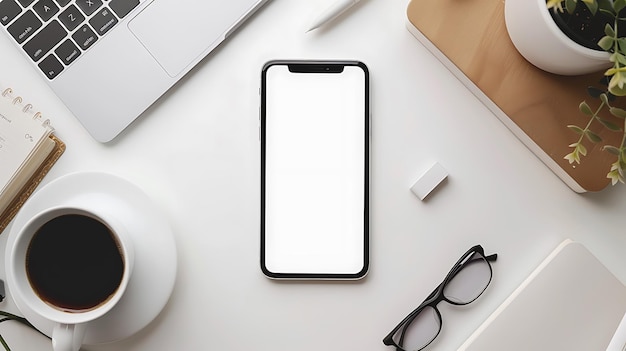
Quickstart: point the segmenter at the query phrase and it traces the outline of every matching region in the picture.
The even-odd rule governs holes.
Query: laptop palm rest
[[[202,58],[205,54],[219,44],[225,36],[225,29],[235,24],[245,9],[239,9],[235,6],[225,6],[217,1],[186,1],[184,7],[180,1],[162,0],[155,0],[129,23],[130,30],[167,73],[170,77],[177,77],[186,67]],[[237,0],[232,2],[248,3],[250,2]],[[210,16],[211,20],[207,20]]]

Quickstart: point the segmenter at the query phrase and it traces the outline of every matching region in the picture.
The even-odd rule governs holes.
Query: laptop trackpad
[[[129,28],[133,33],[171,77],[177,77],[185,68],[202,54],[220,43],[225,33],[235,22],[242,13],[237,14],[241,9],[233,11],[228,2],[199,0],[190,0],[186,1],[178,0],[155,0],[129,23]]]

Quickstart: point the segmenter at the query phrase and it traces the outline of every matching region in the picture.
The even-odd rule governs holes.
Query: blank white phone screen
[[[273,273],[336,274],[355,274],[364,269],[365,198],[366,116],[366,80],[364,70],[357,66],[345,66],[341,73],[291,73],[286,65],[276,65],[269,68],[266,75],[265,176],[265,267]]]

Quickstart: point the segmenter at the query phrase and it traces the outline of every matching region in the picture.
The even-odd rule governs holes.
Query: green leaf
[[[606,10],[611,10],[613,9],[612,4],[613,4],[613,0],[582,0],[585,1],[593,1],[598,3],[599,8],[608,9]]]
[[[615,163],[611,164],[610,172],[607,174],[607,178],[609,178],[612,180],[612,184],[615,185],[618,181],[624,183],[624,164],[621,160],[621,155],[620,155]]]
[[[605,145],[602,149],[614,155],[619,156],[620,154],[620,149],[614,146],[609,145]]]
[[[613,2],[613,6],[614,8],[616,13],[619,13],[625,6],[626,8],[626,0],[616,0]]]
[[[580,155],[576,152],[578,151],[573,151],[565,156],[564,159],[568,160],[569,164],[571,164],[575,162],[579,164],[580,164]]]
[[[610,121],[605,119],[597,118],[598,121],[606,128],[612,131],[620,131],[621,129],[619,126],[614,123]]]
[[[608,105],[609,99],[606,93],[602,93],[600,96],[600,99],[603,103]]]
[[[616,60],[614,60],[623,66],[626,66],[626,56],[624,54],[615,52],[617,53],[614,53]]]
[[[614,42],[615,42],[613,37],[609,36],[603,36],[598,42],[598,46],[600,46],[603,50],[608,51],[613,48]]]
[[[620,71],[621,70],[616,70],[609,83],[609,89],[610,93],[616,96],[626,96],[626,76]]]
[[[575,10],[576,5],[576,1],[574,0],[565,0],[565,7],[567,11],[569,14],[573,14]]]
[[[609,111],[613,116],[621,118],[626,118],[626,110],[619,108],[615,107],[611,107],[609,110]]]
[[[586,156],[587,154],[587,150],[585,146],[581,143],[579,143],[576,147],[576,151],[580,153],[581,155]]]
[[[547,8],[550,9],[557,8],[557,10],[560,6],[561,0],[547,0]]]
[[[579,110],[584,114],[590,116],[593,114],[589,105],[584,101],[579,104]]]
[[[620,37],[619,39],[618,37],[619,52],[623,54],[625,49],[626,49],[626,38]]]
[[[590,130],[586,130],[588,131],[585,131],[585,135],[591,142],[596,143],[602,141],[602,139],[599,135],[595,133]]]
[[[616,96],[626,96],[626,85],[624,85],[621,87],[618,85],[615,86],[611,87],[610,90],[611,93]]]
[[[615,31],[614,31],[612,26],[611,25],[607,23],[604,30],[605,34],[610,37],[615,37]]]
[[[567,127],[573,131],[577,134],[581,135],[584,134],[584,130],[581,128],[575,125],[568,125]]]
[[[598,5],[596,1],[589,1],[583,0],[587,6],[588,8],[595,17],[596,14],[598,9]]]
[[[614,170],[615,171],[611,171],[607,174],[607,178],[611,179],[612,186],[616,185],[619,182],[624,182],[622,177],[619,175],[618,171]]]

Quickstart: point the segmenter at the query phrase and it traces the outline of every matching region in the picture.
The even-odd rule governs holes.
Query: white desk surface
[[[305,34],[308,24],[334,0],[272,0],[230,40],[196,68],[111,144],[95,143],[4,35],[0,37],[0,80],[33,102],[52,119],[60,137],[67,143],[67,150],[43,183],[75,171],[104,171],[117,174],[139,185],[164,209],[175,231],[179,257],[177,282],[169,303],[155,321],[131,339],[84,349],[98,350],[392,350],[382,344],[382,338],[438,284],[458,257],[473,244],[481,243],[488,253],[498,252],[492,285],[477,302],[462,308],[440,304],[445,326],[430,350],[455,350],[558,244],[566,236],[583,243],[626,283],[626,186],[617,186],[598,193],[577,195],[536,158],[508,129],[405,29],[407,0],[363,0],[340,19],[322,30]],[[371,205],[371,269],[365,280],[349,283],[281,283],[264,278],[259,267],[259,162],[258,121],[260,70],[265,61],[281,58],[322,59],[360,59],[370,67],[373,116]],[[436,160],[449,171],[449,179],[424,203],[408,190],[420,174]],[[5,324],[0,331],[14,349],[25,350],[47,342],[44,338]],[[10,299],[0,309],[18,312]],[[7,233],[0,236],[0,252],[4,252]]]

